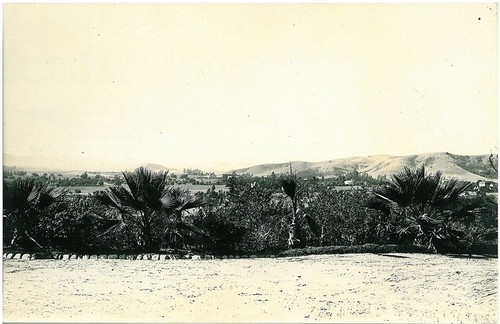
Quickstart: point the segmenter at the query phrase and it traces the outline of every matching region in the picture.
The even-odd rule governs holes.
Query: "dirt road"
[[[121,322],[208,321],[246,322],[250,321],[309,322],[410,322],[497,323],[498,312],[497,259],[473,259],[421,254],[351,254],[269,259],[136,261],[122,260],[4,260],[3,277],[3,321],[117,321]]]

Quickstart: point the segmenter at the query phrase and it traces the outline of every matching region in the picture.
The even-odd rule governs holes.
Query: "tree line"
[[[4,180],[3,203],[4,248],[30,250],[61,250],[83,253],[118,251],[156,252],[167,249],[185,249],[210,253],[248,253],[262,251],[277,251],[302,247],[377,244],[417,245],[438,253],[470,251],[472,247],[495,241],[497,230],[497,202],[486,195],[467,197],[463,195],[471,187],[471,183],[444,179],[441,173],[428,174],[423,166],[415,168],[406,167],[386,182],[370,189],[337,190],[331,182],[315,178],[301,179],[291,168],[288,175],[257,177],[232,175],[224,178],[228,191],[218,191],[213,187],[203,193],[192,193],[185,189],[170,185],[168,172],[154,172],[145,168],[139,168],[132,172],[123,172],[123,185],[115,185],[87,196],[70,195],[60,188],[28,179]]]

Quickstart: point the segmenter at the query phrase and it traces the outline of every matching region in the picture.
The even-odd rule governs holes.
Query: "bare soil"
[[[3,260],[3,320],[7,321],[164,322],[168,321],[293,322],[331,322],[494,323],[498,321],[498,306],[497,259],[465,258],[418,254],[347,254],[268,259],[135,261],[123,260]]]

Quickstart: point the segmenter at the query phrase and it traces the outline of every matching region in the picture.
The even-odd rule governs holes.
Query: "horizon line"
[[[48,159],[46,160],[59,159],[54,157],[22,157],[6,153],[2,154],[2,163],[3,167],[15,167],[21,170],[25,169],[31,171],[57,171],[74,172],[78,171],[93,172],[120,172],[133,170],[139,167],[144,166],[153,165],[157,166],[161,169],[176,172],[186,169],[197,169],[201,171],[222,173],[264,165],[291,163],[319,163],[329,161],[377,156],[398,157],[404,157],[416,155],[437,154],[448,154],[460,156],[484,156],[494,154],[492,152],[488,153],[474,154],[458,154],[446,151],[429,152],[406,154],[399,155],[383,153],[378,154],[358,155],[330,158],[315,161],[309,160],[290,160],[278,162],[255,162],[225,161],[206,161],[199,164],[211,165],[221,164],[224,165],[237,164],[241,165],[246,164],[245,166],[225,168],[193,166],[182,166],[176,165],[172,167],[165,166],[164,163],[150,162],[137,163],[137,166],[107,167],[102,168],[96,167],[59,167],[43,166],[44,162],[39,165],[33,164],[5,163],[5,157],[6,155],[13,159]],[[193,165],[189,162],[173,162],[172,164],[179,164],[183,163]],[[118,165],[120,163],[110,163]]]

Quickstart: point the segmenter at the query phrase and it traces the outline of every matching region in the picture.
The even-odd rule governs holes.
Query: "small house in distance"
[[[498,190],[498,185],[497,183],[492,181],[478,180],[475,185],[473,189],[481,192],[497,192]]]

